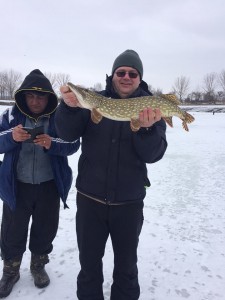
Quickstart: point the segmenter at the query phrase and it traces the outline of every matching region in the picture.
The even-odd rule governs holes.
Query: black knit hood
[[[48,103],[47,107],[43,113],[43,115],[48,115],[54,112],[57,107],[58,103],[58,100],[56,95],[49,80],[47,78],[40,70],[36,69],[32,71],[25,78],[19,89],[16,91],[14,96],[16,105],[22,113],[30,117],[31,113],[28,108],[26,104],[24,92],[26,91],[30,91],[34,93],[47,93],[49,94]]]

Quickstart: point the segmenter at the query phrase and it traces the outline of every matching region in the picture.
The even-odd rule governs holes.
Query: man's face
[[[40,95],[42,94],[37,94],[30,92],[26,92],[25,95],[26,103],[29,109],[33,114],[37,114],[37,115],[42,113],[45,109],[48,103],[48,94]]]
[[[138,87],[140,83],[140,76],[136,69],[129,67],[127,67],[123,66],[125,67],[120,67],[115,70],[112,80],[113,86],[115,90],[120,96],[122,98],[128,98]]]

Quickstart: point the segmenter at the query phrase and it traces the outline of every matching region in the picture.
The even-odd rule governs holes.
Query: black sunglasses
[[[138,73],[130,71],[129,72],[125,71],[117,71],[116,74],[118,77],[125,77],[126,73],[127,74],[130,76],[128,77],[134,79],[138,77]]]

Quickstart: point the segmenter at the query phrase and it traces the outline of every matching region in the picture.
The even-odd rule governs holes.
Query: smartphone
[[[32,128],[30,127],[23,127],[23,129],[29,133],[30,135],[31,133],[31,137],[25,141],[23,142],[29,143],[33,142],[33,141],[36,137],[36,136],[44,133],[44,126],[40,126]]]

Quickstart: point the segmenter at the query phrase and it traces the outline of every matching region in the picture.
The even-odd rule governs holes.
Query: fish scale
[[[147,97],[129,98],[125,100],[121,99],[111,99],[111,102],[107,97],[107,101],[103,99],[101,103],[97,109],[103,116],[108,116],[108,118],[112,118],[113,120],[124,121],[129,121],[133,118],[138,118],[140,111],[147,107],[155,108],[159,108],[163,114],[163,116],[168,117],[172,115],[177,115],[178,117],[182,113],[179,107],[175,105],[167,104],[165,100],[160,99],[146,96]]]
[[[108,98],[89,90],[73,84],[69,82],[67,84],[70,89],[76,96],[79,102],[82,106],[84,108],[91,110],[92,114],[91,115],[92,119],[95,123],[99,123],[103,117],[113,120],[118,121],[131,121],[131,130],[136,131],[140,128],[140,124],[138,123],[139,117],[139,113],[145,108],[151,107],[153,109],[159,108],[161,112],[163,118],[169,126],[173,127],[172,119],[173,115],[179,117],[182,121],[182,125],[185,130],[189,131],[187,123],[191,123],[194,121],[194,117],[190,114],[183,110],[179,106],[179,101],[175,95],[171,94],[163,94],[159,96],[146,96],[134,98],[120,99],[116,99]]]

